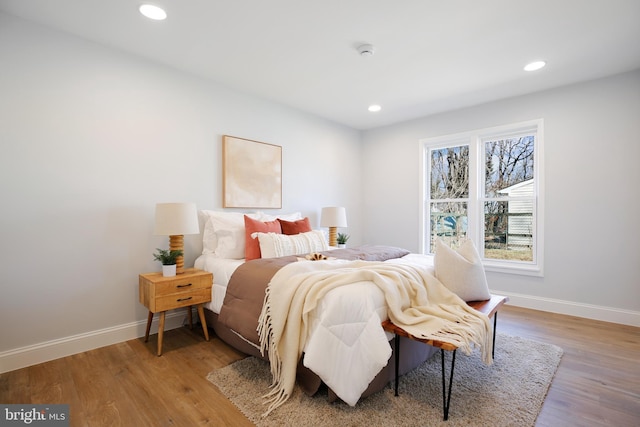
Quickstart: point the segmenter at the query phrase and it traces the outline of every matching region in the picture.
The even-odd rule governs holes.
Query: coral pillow
[[[271,232],[279,234],[282,232],[280,224],[278,220],[264,222],[253,219],[245,215],[244,217],[245,227],[245,260],[249,260],[261,258],[260,245],[257,239],[252,238],[252,234],[258,232],[266,233]]]
[[[308,216],[304,218],[296,221],[289,221],[283,220],[278,218],[282,230],[282,234],[289,235],[293,235],[312,231],[312,230]]]
[[[490,299],[490,294],[486,277],[483,265],[479,255],[472,241],[467,239],[456,252],[439,239],[437,239],[434,261],[435,272],[437,279],[441,281],[443,285],[456,294],[465,301],[478,301]]]

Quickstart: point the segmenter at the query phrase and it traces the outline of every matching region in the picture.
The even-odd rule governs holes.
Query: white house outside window
[[[436,239],[440,239],[455,248],[465,239],[473,240],[480,253],[487,270],[536,275],[542,275],[543,225],[543,155],[542,120],[527,122],[442,137],[421,140],[423,178],[421,211],[422,223],[422,253],[433,253]]]

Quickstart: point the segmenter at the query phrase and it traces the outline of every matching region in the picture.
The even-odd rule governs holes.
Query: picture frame
[[[282,208],[282,147],[276,145],[227,135],[223,135],[222,147],[223,179],[223,208],[261,208],[278,209]]]

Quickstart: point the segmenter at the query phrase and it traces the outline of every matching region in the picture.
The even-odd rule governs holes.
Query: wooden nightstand
[[[196,305],[206,341],[210,340],[203,309],[203,303],[211,301],[211,291],[213,280],[212,273],[192,268],[185,269],[184,273],[171,277],[163,277],[161,272],[139,274],[139,295],[140,301],[149,311],[146,329],[145,342],[147,342],[154,313],[160,312],[158,335],[157,356],[162,355],[163,336],[166,310],[188,307],[189,321],[191,325],[191,306]]]

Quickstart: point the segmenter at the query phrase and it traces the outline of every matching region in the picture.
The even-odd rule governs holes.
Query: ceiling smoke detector
[[[357,50],[361,56],[372,56],[374,53],[374,46],[370,44],[365,44],[358,46]]]

